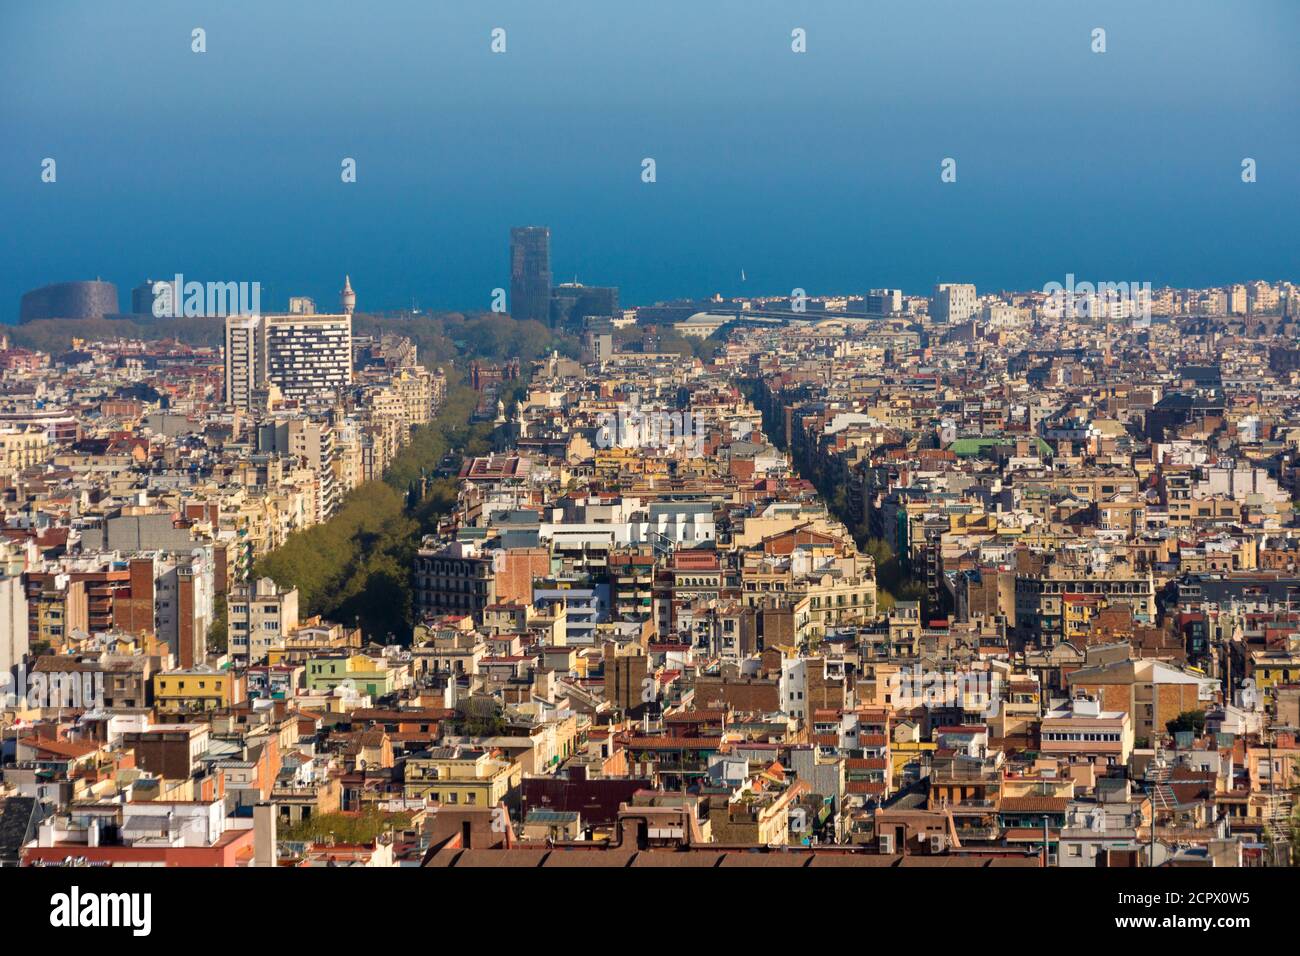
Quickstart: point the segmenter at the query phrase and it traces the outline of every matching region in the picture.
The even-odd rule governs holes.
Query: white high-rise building
[[[299,399],[342,390],[351,383],[352,353],[351,316],[345,314],[304,316],[278,315],[263,317],[264,329],[266,381],[277,386],[285,399]]]
[[[1226,288],[1225,292],[1227,299],[1227,312],[1233,315],[1243,315],[1247,313],[1248,295],[1246,285],[1236,284]]]
[[[344,314],[287,314],[259,316],[229,316],[226,322],[225,380],[227,404],[246,409],[252,406],[254,390],[269,384],[275,385],[284,399],[297,400],[327,395],[345,388],[351,383],[352,357],[351,316]]]
[[[1262,281],[1253,281],[1247,285],[1248,297],[1248,311],[1252,314],[1261,314],[1274,313],[1279,310],[1280,300],[1279,291],[1266,282]]]
[[[9,685],[9,673],[29,651],[28,606],[22,574],[28,567],[32,549],[7,540],[0,542],[0,706],[4,706],[5,694],[17,691]]]
[[[248,316],[232,315],[227,317],[225,331],[225,404],[246,410],[252,405],[252,393],[265,380],[264,351],[261,344],[261,331],[262,321],[260,316]]]
[[[930,312],[932,322],[950,324],[963,322],[975,315],[978,308],[978,298],[975,285],[969,284],[961,284],[944,283],[935,285]]]

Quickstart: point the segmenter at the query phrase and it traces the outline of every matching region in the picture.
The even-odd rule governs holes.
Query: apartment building
[[[487,606],[497,603],[495,576],[492,557],[472,545],[455,542],[441,548],[420,548],[414,562],[414,597],[417,614],[438,614],[451,613],[480,615]]]
[[[975,285],[969,284],[940,283],[934,287],[930,316],[935,323],[944,324],[955,324],[963,322],[972,317],[978,310],[978,298]]]
[[[9,477],[24,469],[44,463],[53,454],[54,448],[47,432],[38,426],[0,428],[0,478]]]
[[[352,328],[350,315],[308,314],[228,316],[225,330],[225,391],[227,404],[242,409],[254,408],[257,390],[273,384],[285,399],[303,402],[339,392],[352,383]]]
[[[1063,759],[1072,763],[1089,762],[1105,766],[1124,765],[1128,760],[1135,743],[1134,728],[1126,710],[1103,711],[1097,698],[1080,696],[1074,698],[1064,707],[1050,712],[1044,716],[1041,726],[1041,751],[1044,755]]]
[[[262,341],[262,318],[257,316],[229,315],[225,323],[225,336],[224,391],[226,404],[238,408],[247,410],[253,406],[254,392],[265,383],[265,350]]]
[[[207,667],[190,667],[161,672],[154,676],[153,698],[155,711],[162,717],[192,716],[206,714],[214,710],[229,707],[243,699],[241,680],[233,674]]]
[[[1153,659],[1127,659],[1074,670],[1065,677],[1071,695],[1085,695],[1097,701],[1098,707],[1108,712],[1122,712],[1127,715],[1137,741],[1148,741],[1165,732],[1168,723],[1184,713],[1207,709],[1214,701],[1218,683],[1211,678]]]
[[[257,446],[259,451],[283,455],[300,461],[316,475],[318,486],[315,521],[322,522],[328,519],[336,510],[341,494],[336,478],[335,455],[335,433],[331,423],[322,419],[297,416],[277,416],[258,425]]]
[[[231,656],[238,663],[246,666],[263,662],[271,648],[283,645],[287,637],[299,626],[299,593],[297,588],[280,588],[271,578],[263,577],[254,582],[236,585],[228,599],[228,645]]]
[[[1047,565],[1040,571],[1017,575],[1015,582],[1015,625],[1018,638],[1027,643],[1050,645],[1066,639],[1068,597],[1080,595],[1095,595],[1109,606],[1123,604],[1130,607],[1136,620],[1154,621],[1156,615],[1154,578],[1150,570],[1138,571],[1125,562],[1115,561],[1102,566],[1075,561],[1058,561]]]
[[[406,760],[404,793],[407,799],[432,799],[443,805],[457,806],[495,807],[517,792],[522,778],[522,770],[517,763],[500,757],[489,750],[455,746],[437,748],[411,756]]]

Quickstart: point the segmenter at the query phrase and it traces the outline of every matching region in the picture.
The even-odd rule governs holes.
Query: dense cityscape
[[[1148,945],[1170,930],[1242,946],[1241,930],[1287,931],[1300,853],[1300,208],[1300,5],[1291,0],[942,0],[897,4],[836,0],[611,0],[60,2],[0,5],[0,532],[0,949],[80,947],[154,938],[168,945],[443,946],[485,923],[518,956],[573,930],[597,949],[711,949],[893,928],[893,948],[990,940],[1097,946],[1110,931]]]
[[[923,295],[882,288],[855,295],[710,298],[622,307],[616,288],[552,283],[549,229],[511,230],[509,314],[366,314],[349,277],[332,312],[300,296],[283,312],[182,313],[186,283],[144,281],[121,313],[111,283],[69,283],[30,292],[0,351],[1,555],[0,866],[381,867],[689,865],[1072,867],[1279,867],[1295,863],[1295,797],[1300,784],[1300,528],[1295,517],[1300,439],[1300,285],[1266,280],[1198,290],[1066,281],[1017,293],[942,282]]]

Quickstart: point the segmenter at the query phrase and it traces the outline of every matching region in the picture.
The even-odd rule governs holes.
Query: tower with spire
[[[356,301],[356,296],[350,284],[350,276],[345,275],[345,284],[344,288],[340,294],[340,301],[343,312],[348,315],[353,315]]]

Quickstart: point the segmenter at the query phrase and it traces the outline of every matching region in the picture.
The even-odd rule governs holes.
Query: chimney
[[[254,866],[264,868],[275,867],[277,856],[277,821],[274,806],[264,803],[254,806]]]
[[[1100,716],[1100,703],[1097,698],[1089,697],[1076,697],[1073,702],[1073,713],[1078,716]]]

